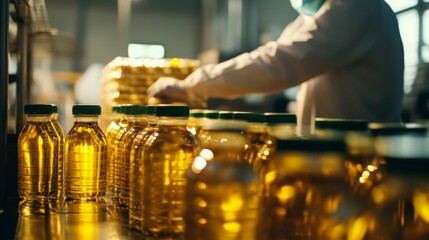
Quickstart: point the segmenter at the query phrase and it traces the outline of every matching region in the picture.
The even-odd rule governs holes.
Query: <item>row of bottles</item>
[[[73,109],[76,123],[65,138],[63,191],[58,191],[59,154],[60,136],[55,130],[44,130],[43,134],[52,133],[47,145],[38,145],[37,166],[24,166],[33,160],[25,158],[33,147],[26,147],[25,137],[40,135],[37,131],[30,132],[24,129],[20,136],[20,195],[23,199],[22,206],[35,207],[42,213],[52,204],[60,204],[57,199],[63,199],[65,211],[74,212],[73,203],[88,202],[98,206],[106,200],[110,212],[118,215],[120,220],[128,222],[130,227],[150,237],[166,237],[176,239],[426,239],[429,235],[429,220],[427,216],[429,190],[425,169],[429,161],[427,126],[415,124],[389,124],[369,123],[359,120],[331,119],[316,119],[314,135],[302,137],[296,133],[296,116],[292,114],[241,112],[190,109],[186,106],[168,105],[122,105],[111,108],[117,115],[106,130],[106,138],[96,125],[98,110],[92,106],[77,106]],[[31,116],[32,106],[27,106],[28,124],[32,123],[34,117],[45,124],[46,129],[53,129],[51,111],[44,108],[45,117]],[[36,174],[23,174],[32,167],[49,174],[31,178],[33,182],[25,181]],[[89,130],[78,126],[90,122]],[[83,149],[91,154],[82,156]],[[38,189],[31,193],[26,189]]]
[[[87,206],[85,211],[98,211],[104,199],[106,184],[105,161],[107,144],[103,132],[98,126],[98,118],[102,109],[97,105],[73,105],[74,125],[65,138],[57,119],[58,108],[54,105],[40,104],[25,105],[24,110],[27,118],[27,122],[20,134],[18,140],[18,190],[21,200],[19,206],[19,213],[34,213],[47,214],[52,210],[69,212],[80,211],[80,207],[75,207],[75,203],[93,203],[92,206]]]

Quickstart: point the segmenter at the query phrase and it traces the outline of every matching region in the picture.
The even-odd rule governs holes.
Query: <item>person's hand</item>
[[[187,92],[182,83],[182,80],[170,77],[161,77],[153,84],[147,89],[148,99],[154,98],[165,99],[169,101],[172,101],[187,102],[188,98],[188,96]]]

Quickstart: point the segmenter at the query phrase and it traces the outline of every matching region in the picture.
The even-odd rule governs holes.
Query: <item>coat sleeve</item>
[[[251,52],[242,54],[225,62],[213,65],[207,65],[198,69],[184,80],[182,84],[192,96],[201,98],[212,97],[232,98],[254,93],[263,93],[278,92],[290,87],[298,85],[316,76],[336,69],[343,68],[365,55],[374,44],[377,38],[377,26],[375,13],[378,7],[377,0],[328,0],[314,17],[300,16],[290,25],[285,30],[277,40],[266,44]]]

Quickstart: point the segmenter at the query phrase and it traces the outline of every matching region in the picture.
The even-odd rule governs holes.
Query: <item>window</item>
[[[386,0],[386,1],[390,6],[393,10],[393,11],[397,12],[417,5],[418,0]],[[425,0],[427,1],[429,0]]]
[[[139,44],[136,44],[132,43],[128,45],[128,56],[134,58],[155,58],[160,59],[158,58],[163,58],[165,54],[165,50],[164,46],[160,45]]]

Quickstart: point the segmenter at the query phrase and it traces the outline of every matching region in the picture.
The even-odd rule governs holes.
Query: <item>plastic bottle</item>
[[[375,142],[376,153],[383,158],[385,163],[381,168],[383,174],[383,178],[372,190],[369,200],[371,206],[370,212],[373,217],[370,221],[371,226],[368,240],[379,240],[396,239],[401,240],[416,239],[420,240],[429,239],[429,178],[427,171],[429,164],[429,140],[428,136],[397,135],[397,136],[378,137]]]
[[[185,173],[192,164],[193,160],[199,153],[199,144],[197,138],[186,129],[187,121],[189,114],[188,106],[158,105],[155,109],[158,120],[157,128],[146,141],[142,151],[141,158],[143,165],[139,172],[139,176],[143,178],[144,189],[143,196],[143,226],[145,234],[156,237],[179,237],[183,235],[184,231],[184,222],[183,218],[184,204],[184,193],[186,184]]]
[[[18,191],[20,199],[18,212],[26,214],[34,213],[45,214],[49,214],[49,212],[55,205],[58,193],[58,161],[59,141],[58,136],[51,121],[51,116],[53,112],[53,105],[41,104],[28,104],[24,106],[27,121],[18,138]]]
[[[244,147],[248,140],[241,132],[245,129],[246,125],[234,123],[213,122],[203,126],[208,136],[202,144],[203,149],[195,159],[193,164],[187,173],[185,224],[185,239],[244,239],[249,240],[256,239],[255,228],[257,213],[257,180],[254,171],[244,160]]]
[[[353,197],[345,180],[346,170],[344,165],[346,153],[346,148],[342,139],[292,139],[284,140],[278,139],[276,143],[276,151],[269,163],[269,167],[265,173],[266,185],[262,195],[259,220],[259,239],[362,239],[368,228],[368,223],[364,215],[364,208],[361,202]]]
[[[107,142],[104,134],[98,125],[98,118],[101,113],[101,109],[99,105],[73,105],[74,125],[68,133],[65,142],[65,188],[65,206],[67,212],[80,211],[82,209],[73,203],[85,203],[93,207],[86,207],[83,211],[104,211],[104,198],[106,190],[106,156]]]
[[[157,119],[155,110],[157,106],[153,105],[147,105],[147,126],[137,134],[132,143],[130,153],[130,184],[129,182],[130,190],[129,213],[129,226],[133,229],[138,231],[142,231],[143,223],[143,208],[142,210],[143,195],[141,194],[143,191],[143,178],[141,177],[139,172],[142,167],[143,169],[143,163],[140,155],[146,141],[157,128]]]
[[[270,138],[267,125],[265,123],[265,118],[264,114],[260,113],[252,112],[233,112],[233,119],[237,121],[242,121],[247,123],[248,127],[244,133],[249,140],[250,144],[246,146],[245,160],[253,167],[254,162],[257,157],[257,154],[264,145]]]
[[[52,116],[51,121],[58,135],[59,144],[58,159],[58,195],[57,200],[60,204],[63,200],[64,195],[63,191],[63,187],[64,183],[63,181],[63,177],[64,149],[64,145],[65,137],[64,132],[61,126],[58,121],[58,109],[57,105],[52,105],[53,109],[53,113]]]
[[[190,131],[193,135],[197,135],[201,127],[203,115],[203,110],[201,109],[191,109],[190,112],[190,114],[188,122],[188,127],[187,125],[188,131]]]
[[[113,202],[111,201],[113,193],[113,177],[114,179],[113,168],[114,168],[113,161],[114,146],[113,139],[116,134],[120,128],[119,124],[122,118],[122,109],[120,105],[112,107],[113,119],[108,126],[105,133],[106,137],[107,145],[107,152],[106,175],[106,200],[108,201],[108,205],[112,206]]]
[[[117,185],[116,187],[118,190],[118,209],[122,216],[128,221],[128,217],[130,189],[130,155],[133,142],[138,133],[142,131],[148,124],[147,117],[147,109],[145,106],[137,105],[126,106],[124,113],[126,117],[128,122],[128,126],[125,134],[123,134],[119,141],[121,144],[121,157],[118,161],[118,173],[118,181],[114,181]]]

